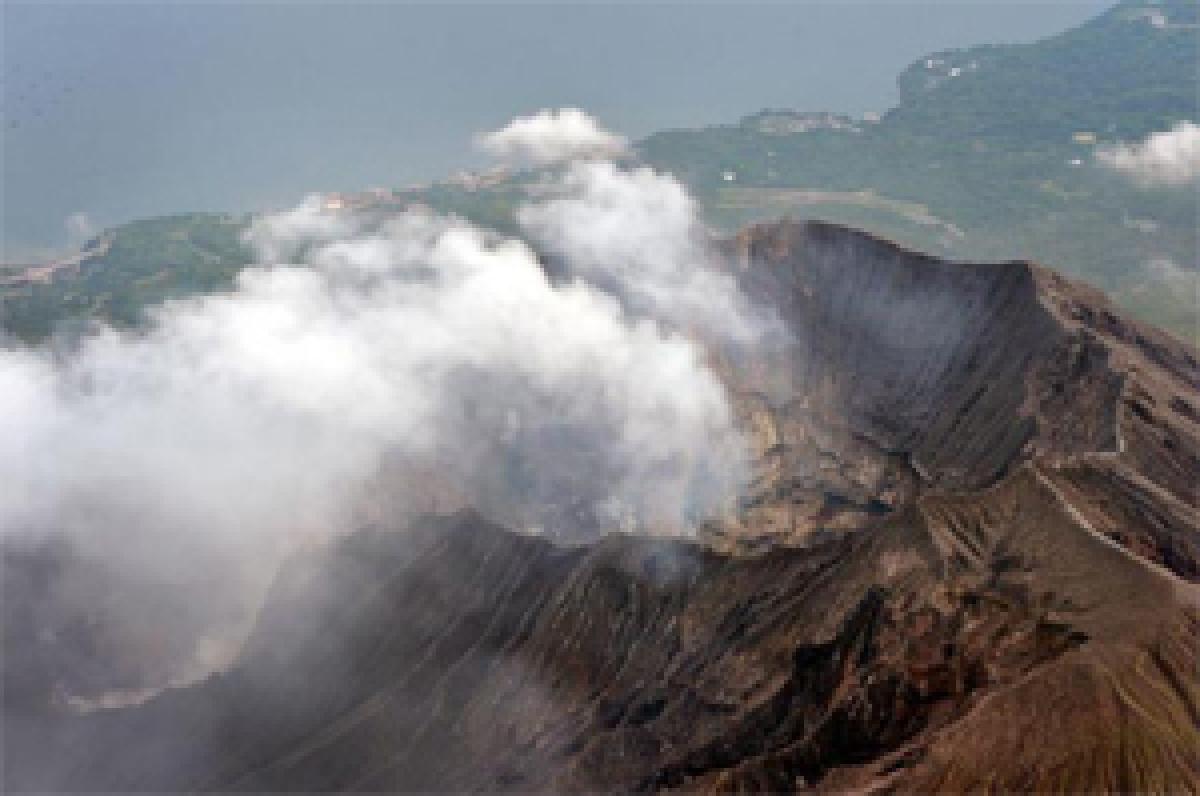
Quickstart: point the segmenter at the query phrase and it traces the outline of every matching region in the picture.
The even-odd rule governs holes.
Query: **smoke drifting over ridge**
[[[735,497],[743,476],[744,449],[723,387],[683,328],[743,342],[765,329],[710,253],[690,199],[674,179],[645,169],[624,170],[607,161],[571,160],[552,176],[553,197],[523,207],[519,220],[564,266],[552,280],[529,245],[420,208],[391,216],[326,210],[319,196],[253,222],[245,237],[261,263],[242,272],[233,292],[168,303],[155,311],[147,329],[134,333],[102,328],[68,353],[9,347],[0,352],[0,482],[0,526],[7,541],[62,537],[119,579],[155,581],[222,604],[212,610],[227,619],[250,607],[284,555],[300,546],[351,530],[386,504],[413,512],[428,508],[425,495],[445,491],[503,522],[565,534],[630,527],[680,532]]]
[[[576,161],[570,165],[557,184],[550,186],[547,200],[522,207],[517,216],[526,233],[545,250],[563,258],[574,274],[620,297],[630,311],[689,328],[696,328],[742,344],[778,331],[776,324],[750,308],[728,271],[723,270],[701,227],[697,205],[680,183],[646,168],[624,170],[608,161]]]
[[[1144,140],[1132,144],[1124,143],[1101,147],[1096,152],[1097,161],[1104,166],[1127,176],[1144,187],[1161,185],[1170,186],[1185,185],[1200,179],[1200,126],[1190,121],[1181,121],[1169,130],[1150,134]]]
[[[516,118],[503,128],[477,137],[477,143],[481,149],[497,157],[546,165],[587,157],[598,158],[614,158],[629,154],[629,145],[625,138],[605,130],[589,115],[577,108],[564,108],[556,110],[544,109],[530,116]]]

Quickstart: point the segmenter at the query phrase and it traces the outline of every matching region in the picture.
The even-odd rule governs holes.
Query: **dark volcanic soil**
[[[1105,791],[1194,792],[1200,789],[1200,675],[1200,545],[1196,485],[1200,469],[1200,367],[1195,349],[1119,315],[1101,296],[1034,264],[966,265],[941,262],[837,226],[782,223],[748,229],[730,248],[747,291],[778,307],[795,334],[769,354],[713,350],[757,445],[756,481],[742,507],[706,528],[702,543],[615,535],[573,549],[509,532],[468,511],[421,520],[410,528],[365,530],[284,568],[237,665],[227,673],[132,708],[70,716],[29,705],[5,715],[6,786],[12,789],[127,790],[450,790],[571,791],[692,790]]]

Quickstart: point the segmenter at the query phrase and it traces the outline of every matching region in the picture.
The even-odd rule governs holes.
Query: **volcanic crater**
[[[779,314],[789,332],[764,351],[713,342],[707,354],[730,389],[753,448],[752,481],[741,501],[689,539],[613,534],[570,546],[508,530],[467,509],[364,530],[289,562],[275,582],[249,639],[232,669],[136,706],[78,715],[40,704],[6,718],[6,786],[17,789],[126,790],[846,791],[1197,791],[1200,778],[1200,687],[1195,655],[1200,636],[1200,545],[1196,485],[1200,469],[1200,365],[1195,348],[1122,315],[1099,293],[1032,263],[969,264],[943,261],[838,225],[784,222],[749,227],[724,247],[730,267],[749,297]]]

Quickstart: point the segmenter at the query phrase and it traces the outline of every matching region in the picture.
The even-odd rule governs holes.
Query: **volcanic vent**
[[[786,343],[764,353],[725,346],[711,351],[756,442],[755,482],[743,504],[705,528],[705,543],[616,535],[569,549],[506,530],[469,511],[361,533],[286,566],[238,663],[227,673],[134,707],[79,716],[30,712],[8,725],[6,786],[78,790],[804,790],[1196,790],[1200,693],[1193,656],[1200,637],[1200,539],[1194,483],[1200,468],[1200,367],[1195,350],[1118,314],[1100,295],[1032,264],[949,264],[834,225],[781,223],[748,229],[728,249],[748,293],[777,307],[792,329]]]

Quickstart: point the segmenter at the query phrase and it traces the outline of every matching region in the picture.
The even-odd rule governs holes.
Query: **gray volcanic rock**
[[[1033,264],[1016,262],[994,265],[953,263],[909,251],[857,231],[822,223],[782,223],[747,228],[730,248],[749,293],[780,308],[793,333],[790,344],[761,356],[728,355],[724,369],[758,442],[760,469],[751,503],[758,509],[741,518],[738,539],[755,534],[800,537],[839,525],[811,510],[814,502],[859,512],[848,526],[861,528],[870,507],[892,510],[931,490],[975,490],[994,484],[1024,462],[1039,462],[1058,487],[1073,473],[1102,472],[1129,486],[1116,491],[1136,503],[1148,488],[1159,494],[1142,502],[1173,518],[1196,503],[1200,461],[1200,367],[1196,350],[1155,329],[1122,317],[1100,293]],[[1200,552],[1196,539],[1165,518],[1145,533],[1172,537],[1166,546],[1147,540],[1133,546],[1147,554],[1176,561],[1172,569],[1194,580]],[[1093,481],[1107,508],[1087,502],[1090,511],[1113,511],[1116,497]]]
[[[291,562],[280,575],[236,666],[193,687],[168,691],[141,706],[76,715],[31,712],[6,719],[6,786],[13,789],[229,791],[349,790],[368,791],[897,790],[1196,791],[1200,768],[1200,684],[1194,656],[1200,637],[1200,547],[1195,480],[1200,471],[1200,368],[1195,350],[1119,315],[1096,293],[1031,264],[967,265],[942,262],[838,226],[782,223],[749,229],[730,247],[746,290],[778,307],[794,334],[768,353],[713,349],[758,447],[756,479],[747,501],[694,542],[616,535],[570,549],[503,529],[468,511],[424,518],[410,527],[366,530]]]

